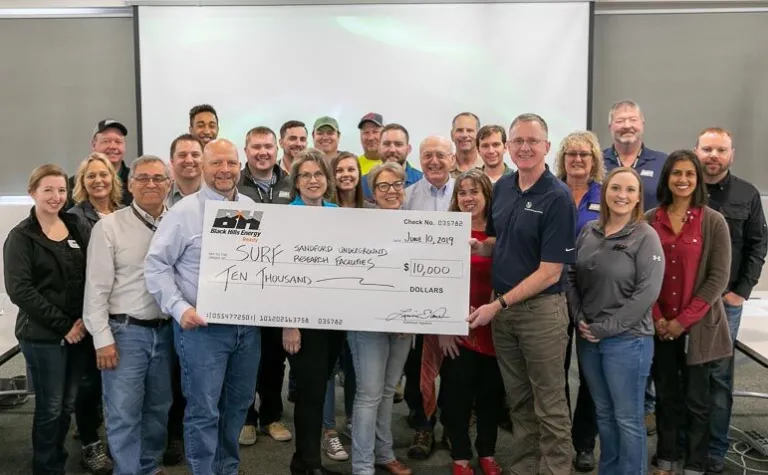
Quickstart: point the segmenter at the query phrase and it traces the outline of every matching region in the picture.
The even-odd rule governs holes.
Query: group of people
[[[94,128],[92,150],[71,178],[54,163],[35,168],[27,186],[34,203],[29,216],[10,232],[4,246],[6,291],[19,310],[16,331],[34,385],[36,400],[32,437],[34,474],[63,474],[67,455],[64,445],[73,412],[84,447],[83,466],[92,473],[159,474],[184,458],[193,475],[241,473],[239,446],[254,444],[260,431],[278,441],[294,441],[291,474],[335,474],[322,464],[322,453],[335,461],[351,458],[336,430],[334,376],[340,367],[344,375],[346,433],[351,439],[352,473],[370,475],[378,468],[395,475],[415,472],[393,452],[392,413],[402,379],[413,437],[406,456],[423,461],[435,451],[435,425],[442,424],[454,475],[559,474],[597,469],[602,474],[647,474],[646,434],[658,433],[654,474],[673,474],[680,459],[687,474],[720,473],[723,467],[732,402],[733,352],[742,306],[759,279],[768,245],[765,220],[758,190],[729,171],[734,159],[733,136],[721,127],[702,130],[691,149],[663,155],[643,143],[644,119],[638,104],[621,100],[608,113],[613,145],[602,150],[593,132],[575,131],[560,142],[552,171],[544,160],[551,148],[546,121],[536,114],[521,114],[507,127],[481,124],[475,113],[460,113],[453,119],[450,138],[430,135],[417,145],[421,172],[407,162],[412,148],[407,128],[370,112],[359,122],[362,156],[338,150],[340,132],[337,120],[321,116],[312,126],[312,149],[304,122],[288,121],[276,132],[262,125],[246,133],[243,167],[237,145],[218,136],[219,116],[211,105],[194,106],[189,115],[189,131],[172,141],[169,161],[149,154],[125,164],[126,126],[107,118]],[[471,214],[469,335],[464,337],[209,324],[195,311],[205,208],[206,200],[303,206],[463,212]],[[498,428],[509,420],[513,432],[505,471],[495,457]],[[286,358],[290,364],[288,398],[294,405],[293,434],[283,422],[282,394]],[[567,380],[575,341],[580,382],[573,412]],[[109,450],[97,436],[103,418]],[[594,460],[595,438],[600,435],[600,461]],[[477,434],[473,444],[468,431],[473,423]],[[517,170],[504,163],[506,151]]]

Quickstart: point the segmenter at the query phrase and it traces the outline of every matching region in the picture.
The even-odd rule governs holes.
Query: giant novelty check
[[[469,305],[470,217],[464,213],[329,208],[208,201],[206,205],[196,312],[210,323],[282,327],[466,335]]]

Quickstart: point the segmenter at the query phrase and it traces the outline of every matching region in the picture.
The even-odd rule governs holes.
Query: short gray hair
[[[170,170],[168,164],[164,160],[157,156],[151,155],[144,155],[134,160],[131,164],[129,175],[129,179],[134,177],[137,169],[141,165],[151,163],[162,163],[164,171],[166,176],[170,178]]]
[[[370,191],[373,195],[376,182],[381,173],[387,171],[397,176],[398,179],[402,180],[406,180],[406,174],[404,168],[400,164],[393,162],[388,162],[374,166],[367,175],[368,182]]]
[[[644,117],[641,109],[639,105],[632,100],[626,99],[615,102],[612,106],[609,112],[609,126],[612,122],[614,113],[619,110],[625,108],[629,108],[637,110],[637,111],[640,116],[640,118],[644,120]]]
[[[509,128],[511,136],[511,129],[519,123],[524,122],[538,122],[541,126],[545,133],[545,135],[548,139],[548,126],[546,122],[540,115],[533,113],[524,113],[517,116],[512,122]]]

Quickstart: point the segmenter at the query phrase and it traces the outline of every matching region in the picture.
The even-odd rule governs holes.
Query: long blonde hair
[[[96,161],[100,162],[105,165],[111,177],[111,182],[112,186],[109,196],[110,207],[115,210],[118,209],[122,200],[122,183],[117,174],[112,164],[104,153],[92,152],[79,165],[76,173],[74,187],[72,196],[74,201],[78,204],[90,198],[84,184],[86,173],[90,164]]]

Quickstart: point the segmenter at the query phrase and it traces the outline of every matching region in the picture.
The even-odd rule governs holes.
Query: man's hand
[[[283,331],[282,342],[283,340],[283,347],[285,351],[292,355],[298,353],[301,347],[301,337],[300,330],[296,328],[284,328]]]
[[[197,313],[195,308],[191,307],[184,312],[181,318],[180,324],[183,330],[188,330],[193,329],[202,326],[207,326],[207,322],[201,317]]]
[[[669,320],[666,328],[667,332],[666,335],[666,339],[671,340],[677,339],[685,330],[682,326],[677,320],[678,319]]]
[[[600,340],[594,337],[590,330],[589,326],[586,322],[582,320],[578,324],[581,337],[591,343],[598,343]]]
[[[68,333],[66,334],[64,338],[67,342],[71,344],[75,344],[79,342],[84,338],[86,334],[86,330],[84,325],[82,319],[78,319]]]
[[[493,302],[482,306],[472,312],[467,319],[470,325],[470,329],[474,329],[478,327],[487,325],[496,315],[500,309],[500,304],[494,300]]]
[[[745,299],[739,295],[732,292],[728,292],[723,296],[723,300],[727,305],[731,306],[738,307],[743,305]]]
[[[458,336],[450,335],[438,335],[438,343],[443,355],[454,359],[459,356],[459,349],[457,345],[459,338]]]
[[[100,348],[96,350],[97,366],[99,370],[112,370],[116,368],[119,360],[118,353],[116,349],[116,346],[113,342],[113,344]]]
[[[662,318],[654,323],[655,327],[656,334],[661,340],[665,339],[667,335],[667,331],[668,321]]]

